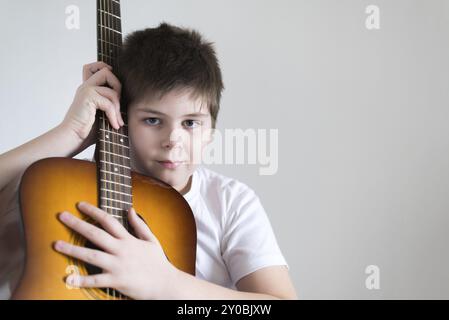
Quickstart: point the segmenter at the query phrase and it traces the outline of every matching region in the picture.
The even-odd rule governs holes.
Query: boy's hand
[[[80,210],[101,224],[104,230],[82,220],[67,212],[61,213],[60,218],[64,224],[85,237],[104,251],[96,250],[78,246],[62,241],[55,242],[55,250],[101,268],[103,273],[95,275],[84,276],[72,275],[67,278],[67,283],[74,287],[114,288],[131,298],[138,299],[154,299],[166,296],[171,288],[174,279],[178,270],[168,261],[158,240],[148,227],[138,216],[132,207],[128,213],[128,219],[135,232],[137,238],[132,235],[114,218],[104,211],[89,203],[81,202],[77,204]]]
[[[104,111],[112,127],[118,130],[124,123],[120,111],[120,104],[121,84],[115,75],[111,72],[112,67],[103,62],[94,62],[83,67],[83,82],[78,88],[73,101],[62,123],[66,127],[67,127],[78,135],[81,140],[86,142],[88,147],[95,143],[96,131],[93,127],[95,120],[96,110],[99,109]],[[104,86],[108,84],[111,88]]]

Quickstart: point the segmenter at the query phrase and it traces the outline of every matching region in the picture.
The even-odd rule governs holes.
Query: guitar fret
[[[103,160],[100,160],[100,162],[106,163],[122,167],[127,169],[131,169],[130,167],[123,165],[118,164],[111,162]]]
[[[111,183],[123,186],[130,188],[132,188],[132,186],[130,185],[128,185],[117,182],[104,179],[101,179],[102,182],[107,183]]]
[[[116,59],[114,57],[107,55],[103,53],[99,53],[99,55],[106,57],[112,60],[112,59]]]
[[[131,177],[126,175],[121,174],[114,172],[109,171],[101,169],[99,170],[102,172],[103,172],[107,173],[121,176],[125,178],[131,179]]]
[[[114,207],[105,205],[101,205],[101,207],[106,208],[108,208],[123,211],[121,210],[126,210],[126,209]]]
[[[107,29],[114,32],[114,33],[122,35],[122,33],[114,29],[107,26],[101,25],[103,24],[98,24],[99,27]]]
[[[120,16],[120,1],[115,0],[111,0],[110,3],[112,7],[112,10],[107,10],[108,12],[111,11],[117,16]],[[100,3],[100,7],[104,6],[103,5],[103,3]],[[108,3],[104,3],[107,5],[108,5]]]
[[[119,49],[112,48],[110,47],[108,51],[107,49],[109,48],[106,48],[104,49],[109,52],[106,52],[113,55],[115,54],[114,50],[118,50]],[[111,57],[113,56],[109,56],[103,53],[99,53],[100,55],[108,57],[112,60],[113,59],[115,59]],[[102,42],[108,42],[103,40],[102,40],[98,40]],[[101,52],[104,52],[103,48],[102,50],[101,48]],[[107,47],[107,45],[104,46]]]
[[[100,119],[105,120],[105,118],[103,116],[99,116]],[[125,124],[123,125],[122,126],[122,127],[126,127],[129,125]],[[107,122],[108,124],[110,123],[108,122]]]
[[[116,18],[120,20],[121,20],[121,17],[120,17],[109,12],[101,9],[98,10],[100,11],[111,16]]]
[[[102,42],[107,42],[110,44],[116,44],[117,46],[121,45],[122,41],[121,36],[115,33],[108,32],[107,30],[102,30],[101,33],[101,37],[100,37],[96,40],[104,41]]]
[[[129,136],[121,134],[117,132],[112,131],[104,129],[99,128],[101,129],[100,130],[114,134],[121,136],[125,138],[129,138],[127,137]]]
[[[104,40],[98,39],[98,41],[103,42],[118,48],[122,48],[120,46],[111,42]]]
[[[124,201],[113,199],[105,197],[102,198],[105,199],[109,201],[119,202],[122,203],[132,205],[132,203]]]
[[[103,150],[99,150],[101,151],[99,152],[106,153],[118,156],[124,158],[131,160],[129,159],[131,158],[123,155],[117,154]]]
[[[108,143],[114,144],[119,146],[122,147],[129,149],[131,149],[127,146],[115,143],[111,141],[107,141],[103,139],[98,139],[103,142]]]
[[[125,193],[118,191],[105,188],[104,188],[100,191],[111,192],[118,193],[123,195],[128,196],[132,198],[132,195],[130,194]]]
[[[113,34],[106,35],[106,33],[103,37],[103,35],[97,39],[97,44],[100,49],[105,49],[110,46],[113,50],[115,50],[114,54],[117,54],[121,47],[120,48],[121,38]],[[102,50],[101,50],[100,53],[104,51]]]

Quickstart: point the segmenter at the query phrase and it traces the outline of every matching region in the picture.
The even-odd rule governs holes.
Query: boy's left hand
[[[132,299],[154,299],[164,297],[171,290],[172,282],[176,274],[177,270],[167,259],[158,240],[145,223],[139,218],[134,209],[130,208],[128,215],[129,224],[134,230],[137,238],[132,235],[114,218],[104,211],[91,204],[82,201],[78,205],[78,209],[98,222],[105,229],[103,230],[66,212],[60,214],[60,220],[67,226],[82,235],[104,251],[96,250],[78,246],[60,240],[55,243],[55,249],[63,254],[68,255],[103,269],[103,273],[87,276],[71,275],[66,279],[67,283],[74,287],[114,288]]]

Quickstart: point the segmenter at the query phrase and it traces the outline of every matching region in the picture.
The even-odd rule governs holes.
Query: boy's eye
[[[199,126],[200,125],[200,121],[190,120],[185,120],[184,122],[184,126],[186,126],[188,128],[195,128]]]
[[[194,120],[186,120],[182,122],[184,123],[183,124],[186,128],[191,129],[198,127],[201,123],[200,121]],[[146,118],[144,121],[151,126],[161,125],[161,121],[159,118],[155,118],[151,117],[153,118]]]
[[[145,119],[146,122],[151,125],[158,125],[160,123],[160,119],[156,118],[149,118]]]

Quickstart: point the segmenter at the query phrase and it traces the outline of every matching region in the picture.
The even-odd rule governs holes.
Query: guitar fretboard
[[[99,193],[99,204],[102,209],[118,219],[121,223],[127,227],[127,222],[126,217],[127,211],[132,205],[131,161],[130,160],[129,143],[127,125],[123,126],[118,130],[114,129],[109,123],[104,111],[98,110],[98,127],[96,157],[97,161]],[[119,51],[122,45],[122,32],[120,6],[120,2],[116,0],[97,0],[97,45],[98,61],[103,61],[113,67],[113,72],[118,70],[118,57]],[[123,120],[127,123],[126,113],[122,113]]]

